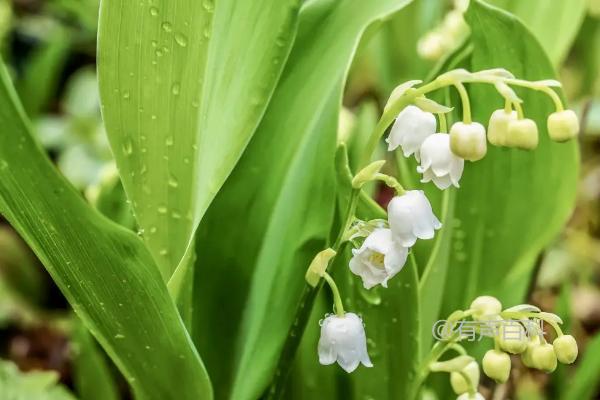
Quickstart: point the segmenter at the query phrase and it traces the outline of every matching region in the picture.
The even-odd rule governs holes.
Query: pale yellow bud
[[[477,161],[483,158],[487,152],[487,144],[485,128],[480,124],[475,122],[468,124],[462,122],[458,122],[453,125],[450,131],[450,146],[453,153],[457,156],[464,159],[472,161]]]
[[[558,142],[566,141],[577,136],[580,128],[578,118],[574,111],[570,110],[563,110],[565,111],[555,112],[549,116],[547,122],[548,132],[551,139]]]
[[[541,370],[548,373],[552,372],[556,369],[557,365],[557,357],[554,350],[553,346],[547,343],[545,343],[534,347],[531,353],[531,360],[533,364],[534,368]]]
[[[529,339],[523,326],[517,322],[508,322],[506,321],[500,325],[500,330],[498,340],[501,349],[512,354],[519,354],[525,351],[529,342]]]
[[[499,300],[492,296],[479,296],[471,303],[470,308],[473,312],[472,318],[479,321],[482,320],[488,320],[493,317],[498,315],[502,309],[502,305]]]
[[[509,123],[505,144],[507,146],[529,150],[533,150],[537,147],[539,140],[538,128],[535,122],[530,119],[521,119]]]
[[[521,355],[521,359],[524,365],[530,368],[535,368],[534,363],[532,359],[532,354],[535,347],[539,346],[540,343],[539,336],[536,335],[528,342],[525,350]]]
[[[487,135],[489,142],[496,146],[504,146],[506,141],[506,137],[508,132],[508,127],[510,123],[517,120],[517,115],[516,111],[512,111],[507,113],[504,109],[494,111],[489,120]]]
[[[484,373],[489,377],[500,383],[505,383],[510,376],[511,364],[510,356],[506,353],[496,350],[488,350],[484,356],[482,363]]]
[[[471,386],[476,389],[479,384],[480,376],[480,372],[479,367],[476,361],[472,361],[464,368],[462,372],[468,376],[470,383],[465,380],[464,376],[459,372],[452,372],[450,375],[450,382],[452,387],[454,391],[457,395],[468,392]]]
[[[570,335],[562,335],[554,340],[553,345],[554,350],[557,357],[560,362],[564,364],[572,364],[576,360],[578,353],[578,346],[576,341],[574,337]]]

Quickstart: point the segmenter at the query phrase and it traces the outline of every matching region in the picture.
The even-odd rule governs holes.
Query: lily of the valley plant
[[[423,183],[431,182],[441,190],[459,186],[466,161],[477,162],[486,156],[488,144],[532,151],[538,146],[539,132],[536,123],[525,115],[522,102],[512,87],[518,87],[538,91],[551,98],[556,111],[548,116],[547,129],[551,139],[560,142],[576,138],[579,130],[578,118],[573,111],[564,109],[562,101],[553,88],[561,86],[559,82],[552,80],[530,82],[516,78],[509,71],[498,69],[471,72],[460,69],[442,74],[428,84],[421,85],[421,81],[411,81],[397,87],[392,94],[362,158],[369,161],[379,140],[391,124],[387,140],[389,151],[401,150],[405,157],[414,157],[420,164],[417,168]],[[335,313],[322,320],[318,353],[321,364],[337,363],[348,372],[354,371],[361,363],[366,367],[373,367],[367,352],[365,329],[359,315],[344,310],[338,287],[326,269],[346,241],[356,245],[348,266],[351,272],[360,278],[365,289],[371,289],[379,285],[387,289],[389,281],[402,271],[412,247],[419,240],[431,240],[442,226],[423,191],[404,187],[396,178],[380,172],[386,161],[364,162],[352,182],[354,190],[348,205],[348,212],[335,245],[319,254],[307,270],[306,281],[315,288],[323,277],[333,291]],[[564,335],[558,326],[560,319],[552,314],[544,313],[532,306],[520,306],[502,311],[500,303],[492,297],[480,297],[474,301],[469,310],[456,312],[448,321],[455,322],[464,317],[510,319],[529,318],[545,320],[556,330],[557,337],[552,346],[539,333],[514,344],[495,338],[495,348],[487,353],[483,361],[484,373],[499,382],[505,382],[511,369],[508,353],[521,354],[524,364],[548,372],[555,370],[557,361],[572,364],[577,354],[577,346],[572,336]],[[482,397],[475,392],[480,375],[477,365],[457,344],[462,337],[453,336],[435,346],[422,371],[421,382],[430,370],[451,372],[454,389],[461,399]],[[355,216],[356,200],[361,188],[369,181],[381,181],[396,191],[387,208],[387,220],[362,221]],[[470,98],[465,83],[494,85],[505,104],[504,108],[494,112],[488,121],[477,122],[472,119]],[[462,109],[462,120],[453,124],[448,131],[446,114],[452,110],[451,105],[441,105],[426,96],[445,87],[454,87],[458,92]],[[459,349],[460,359],[441,363],[437,361],[449,349]]]

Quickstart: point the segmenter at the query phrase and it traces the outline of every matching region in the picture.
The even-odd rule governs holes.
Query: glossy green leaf
[[[529,0],[525,1],[519,0],[491,0],[490,3],[503,8],[521,19],[537,38],[555,66],[559,66],[566,57],[583,21],[587,8],[588,0]]]
[[[457,193],[452,255],[445,296],[444,315],[468,305],[475,296],[486,294],[500,295],[508,304],[520,302],[529,282],[534,261],[540,252],[560,231],[573,209],[578,171],[578,147],[576,142],[556,143],[549,140],[546,129],[546,118],[553,110],[552,102],[542,93],[520,90],[526,115],[537,122],[540,133],[540,144],[534,152],[488,146],[488,155],[480,162],[466,164],[460,189]],[[466,18],[471,27],[473,50],[470,69],[477,70],[499,67],[507,69],[520,78],[531,80],[554,78],[553,68],[540,45],[520,21],[509,14],[474,0],[466,14]],[[485,124],[493,111],[503,106],[502,100],[493,88],[471,84],[470,93],[474,107],[474,119]]]
[[[181,260],[204,213],[245,149],[265,109],[287,57],[295,32],[299,0],[160,0],[153,2],[122,2],[114,0],[103,0],[101,8],[99,30],[99,76],[105,123],[127,194],[131,201],[145,240],[158,263],[164,278],[169,279]]]
[[[19,103],[5,68],[0,65],[0,211],[33,249],[78,315],[124,374],[139,399],[211,399],[211,387],[206,371],[190,339],[151,255],[137,236],[103,217],[86,204],[81,197],[61,176],[33,139],[23,110]],[[178,380],[186,381],[173,392],[173,382]]]
[[[82,400],[118,400],[119,398],[117,387],[108,365],[102,353],[93,338],[84,326],[75,317],[74,326],[74,330],[72,338],[74,347],[73,368],[73,375],[78,396]]]
[[[232,397],[252,399],[259,395],[271,378],[301,291],[304,285],[304,273],[314,254],[323,249],[330,227],[335,195],[333,164],[342,81],[361,34],[368,24],[402,7],[406,2],[383,1],[374,3],[350,1],[340,3],[320,0],[308,2],[302,9],[298,37],[281,80],[263,120],[247,150],[203,222],[199,244],[204,243],[205,249],[199,252],[197,293],[205,293],[207,299],[215,297],[224,287],[235,288],[235,295],[217,308],[197,298],[195,304],[207,304],[198,311],[199,330],[210,321],[222,320],[223,308],[233,315],[240,315],[241,306],[246,306],[241,337],[238,342],[238,366],[235,374]],[[201,354],[206,354],[209,367],[221,362],[223,355],[231,352],[233,345],[216,332],[198,336]],[[235,332],[239,329],[239,322],[227,317],[228,331]],[[215,276],[214,268],[228,271],[228,277]],[[247,304],[244,299],[251,278],[253,287]],[[209,353],[222,349],[213,356],[215,361],[211,365]],[[257,272],[250,278],[255,267]]]

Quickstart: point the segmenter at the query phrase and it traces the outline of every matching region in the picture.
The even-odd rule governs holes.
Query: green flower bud
[[[522,325],[516,321],[514,322],[507,322],[500,324],[500,327],[498,341],[501,349],[512,354],[519,354],[524,352],[527,348],[529,340],[527,333]]]
[[[557,365],[557,358],[553,346],[547,343],[545,343],[534,347],[531,353],[531,359],[533,363],[534,368],[541,370],[548,373],[552,372],[556,369]]]
[[[481,124],[474,122],[469,124],[458,122],[453,125],[450,131],[450,146],[453,153],[457,156],[464,159],[472,161],[477,161],[483,158],[487,152],[487,144],[485,128]]]
[[[553,345],[554,350],[557,357],[560,362],[564,364],[572,364],[576,360],[578,353],[578,346],[576,341],[574,337],[570,335],[562,335],[554,340]]]
[[[530,150],[534,149],[537,147],[539,140],[538,129],[536,123],[530,119],[521,119],[509,123],[505,144],[506,146]]]
[[[489,377],[500,383],[505,383],[509,378],[511,367],[511,363],[510,356],[504,352],[496,350],[488,350],[484,356],[482,363],[484,373]]]
[[[521,354],[521,360],[526,367],[531,368],[535,368],[532,358],[533,349],[540,344],[539,335],[538,337],[537,335],[532,338],[529,341],[526,346],[526,347],[525,351]]]
[[[480,376],[480,372],[478,364],[476,361],[472,361],[461,371],[468,376],[470,381],[470,385],[460,372],[452,372],[450,375],[450,382],[452,387],[454,391],[457,395],[468,392],[470,387],[476,388],[479,384]]]
[[[471,303],[470,308],[473,312],[472,318],[479,321],[484,320],[488,320],[497,315],[502,311],[502,305],[499,300],[494,297],[490,296],[479,296]]]
[[[506,137],[508,132],[508,127],[510,123],[517,120],[517,115],[516,111],[512,111],[508,113],[503,109],[494,111],[494,112],[491,116],[488,126],[487,137],[490,143],[496,146],[504,146],[506,141]]]
[[[565,111],[555,112],[549,116],[547,122],[548,132],[551,139],[555,141],[562,142],[573,138],[577,136],[580,128],[579,125],[579,121],[577,115],[571,110],[563,110]]]

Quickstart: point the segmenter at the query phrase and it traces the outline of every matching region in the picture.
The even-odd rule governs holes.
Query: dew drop
[[[131,155],[133,152],[133,143],[131,139],[129,138],[127,138],[124,142],[122,146],[123,148],[123,153],[126,155]]]
[[[203,0],[202,4],[205,10],[208,12],[212,13],[214,10],[214,0]]]
[[[159,252],[160,255],[163,256],[167,256],[168,254],[168,250],[166,249],[161,249]]]
[[[182,47],[186,47],[188,42],[188,40],[186,36],[180,33],[176,33],[175,35],[175,39],[176,43]]]
[[[0,170],[4,170],[8,168],[8,163],[4,160],[0,160]]]
[[[174,83],[172,86],[171,91],[172,89],[172,94],[176,96],[180,94],[180,89],[181,87],[179,83]]]
[[[166,32],[172,32],[172,27],[171,23],[167,22],[163,22],[161,25],[161,28]]]
[[[163,52],[162,49],[157,49],[155,52],[156,56],[161,57],[163,56]]]
[[[126,100],[130,98],[130,93],[128,91],[124,91],[122,97],[123,95],[123,99],[127,99]]]
[[[159,14],[159,10],[155,7],[150,7],[149,11],[152,16],[157,16]]]
[[[159,214],[166,214],[168,210],[166,206],[159,206],[157,210]]]
[[[168,181],[168,185],[173,188],[177,188],[178,186],[178,181],[175,177],[171,176]]]
[[[168,136],[165,140],[165,145],[168,146],[173,146],[174,141],[173,136]]]
[[[151,43],[152,47],[157,47],[158,45],[158,41],[154,40],[152,40]]]
[[[122,334],[118,333],[113,337],[116,339],[123,339],[126,337]]]

